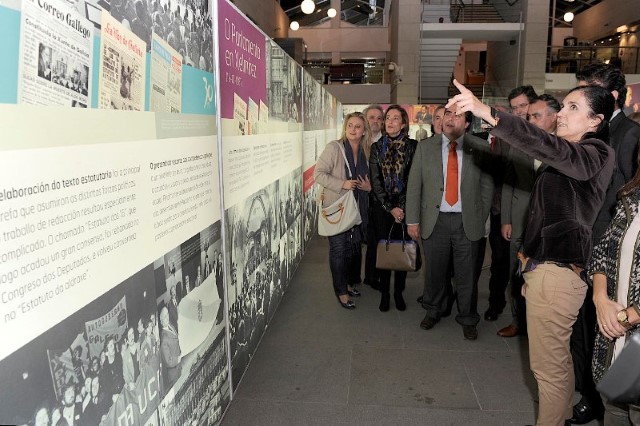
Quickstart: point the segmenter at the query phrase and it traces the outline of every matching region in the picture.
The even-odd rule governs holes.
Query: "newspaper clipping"
[[[132,32],[114,19],[104,10],[102,16],[102,36],[100,70],[99,107],[105,109],[134,110],[141,111],[145,110],[145,70],[146,64],[145,60],[146,44]]]
[[[153,33],[151,55],[150,111],[160,112],[181,113],[182,63],[183,57],[164,41],[155,33]]]
[[[88,21],[79,15],[77,11],[61,0],[38,1],[32,0],[24,0],[23,5],[21,31],[21,50],[20,57],[21,77],[19,101],[31,104],[81,107],[86,108],[90,103],[90,63],[92,65],[93,25]]]

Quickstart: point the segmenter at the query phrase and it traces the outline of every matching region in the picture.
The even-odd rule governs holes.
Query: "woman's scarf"
[[[348,178],[356,180],[360,177],[362,179],[369,175],[368,163],[364,151],[361,144],[358,150],[357,159],[358,157],[357,164],[355,164],[353,152],[349,142],[346,139],[343,143],[343,145],[350,169],[354,176],[350,175],[349,170],[346,171]],[[353,192],[358,204],[363,226],[361,226],[362,231],[366,230],[368,219],[368,213],[369,201],[368,192],[356,189]]]
[[[404,132],[400,132],[393,140],[388,134],[383,135],[380,159],[380,166],[384,180],[385,189],[388,194],[399,194],[403,193],[405,185],[403,179],[403,175],[406,151],[406,145],[404,141],[405,136]]]

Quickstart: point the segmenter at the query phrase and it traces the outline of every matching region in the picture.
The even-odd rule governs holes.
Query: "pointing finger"
[[[460,83],[455,79],[454,78],[453,83],[460,92],[461,94],[470,93],[470,90]]]

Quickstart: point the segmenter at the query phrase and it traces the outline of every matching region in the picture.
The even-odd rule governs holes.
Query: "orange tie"
[[[458,200],[458,160],[456,150],[457,142],[451,141],[448,156],[445,201],[452,207]]]

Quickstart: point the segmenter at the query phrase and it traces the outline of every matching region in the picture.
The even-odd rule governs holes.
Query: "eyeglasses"
[[[511,105],[511,109],[512,111],[525,110],[528,108],[529,104],[530,103],[523,103],[518,105],[512,106]]]

